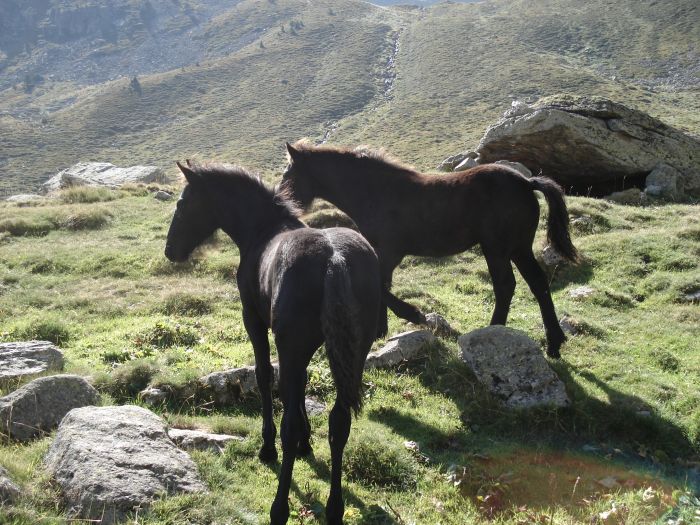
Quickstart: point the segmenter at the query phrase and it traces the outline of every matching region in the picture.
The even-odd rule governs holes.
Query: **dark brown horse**
[[[312,356],[324,341],[337,392],[336,401],[329,417],[329,439],[331,451],[331,488],[326,510],[328,524],[342,524],[344,506],[341,491],[341,468],[343,451],[350,432],[352,410],[357,412],[361,405],[361,381],[366,357],[376,333],[380,309],[380,278],[378,260],[372,247],[355,231],[343,228],[320,230],[309,228],[299,220],[297,212],[283,192],[269,189],[257,178],[238,168],[219,165],[178,165],[188,181],[177,206],[168,235],[165,254],[171,261],[185,261],[195,248],[220,228],[238,245],[240,253],[237,281],[243,309],[243,321],[254,349],[257,381],[263,404],[263,445],[258,456],[266,462],[277,459],[271,395],[272,372],[268,332],[271,327],[275,339],[279,361],[279,390],[284,409],[281,427],[283,457],[277,493],[270,512],[272,525],[286,524],[289,514],[288,495],[296,456],[310,454],[310,428],[305,409],[306,370]]]
[[[568,213],[561,188],[552,180],[542,177],[526,178],[511,168],[497,164],[489,164],[450,174],[423,174],[390,159],[383,153],[365,149],[348,149],[311,145],[302,141],[292,146],[287,144],[290,162],[283,177],[283,186],[291,190],[296,200],[306,209],[316,197],[327,200],[349,215],[379,256],[383,284],[390,290],[393,271],[405,255],[446,256],[460,253],[477,244],[482,248],[494,286],[495,304],[491,324],[505,324],[516,284],[511,265],[511,260],[525,279],[539,304],[547,337],[547,355],[559,358],[559,349],[566,338],[558,323],[546,276],[533,255],[532,246],[539,220],[539,206],[534,190],[542,191],[549,206],[547,237],[553,248],[568,260],[576,261],[577,252],[570,239]],[[414,323],[425,324],[425,317],[417,308],[389,294],[384,294],[384,301],[397,315]]]

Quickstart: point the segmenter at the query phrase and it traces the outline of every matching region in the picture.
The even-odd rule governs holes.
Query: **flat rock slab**
[[[538,344],[521,331],[501,326],[489,326],[463,335],[458,340],[463,360],[472,370],[479,381],[497,397],[503,400],[506,406],[513,408],[526,408],[543,405],[562,407],[570,404],[564,385],[548,364]]]
[[[0,433],[10,437],[14,440],[25,441],[41,435],[56,428],[67,413],[73,409],[94,404],[99,400],[98,392],[82,377],[75,375],[55,375],[36,379],[0,399]]]
[[[426,330],[415,330],[406,332],[393,336],[383,348],[377,351],[369,353],[366,360],[365,369],[381,368],[390,368],[404,361],[409,361],[423,354],[431,344],[435,343],[437,339],[432,333]]]
[[[50,371],[59,371],[63,369],[64,359],[62,352],[51,343],[46,341],[31,341],[27,342],[13,342],[0,344],[0,383],[35,375]]]
[[[11,504],[16,500],[20,493],[20,489],[10,478],[8,472],[4,468],[0,466],[0,505],[7,503]]]
[[[115,166],[109,163],[95,162],[79,163],[56,174],[41,186],[41,193],[47,193],[75,186],[99,186],[111,188],[116,188],[129,183],[165,183],[166,179],[164,172],[156,166],[133,166],[124,168]]]
[[[243,437],[224,434],[209,433],[204,431],[198,430],[170,428],[168,431],[168,435],[173,442],[181,449],[186,450],[210,451],[218,453],[222,453],[228,443],[232,441],[242,441]]]
[[[206,487],[199,477],[196,466],[187,453],[179,449],[168,436],[164,422],[149,410],[135,406],[90,407],[74,409],[65,417],[45,458],[48,471],[59,486],[70,516],[86,519],[101,519],[101,525],[109,525],[125,518],[127,514],[138,508],[142,510],[148,507],[151,501],[164,495],[205,491]]]

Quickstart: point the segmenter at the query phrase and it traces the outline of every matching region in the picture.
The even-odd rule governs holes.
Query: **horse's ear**
[[[189,184],[195,184],[199,183],[201,178],[200,175],[189,167],[190,163],[189,159],[185,162],[187,162],[188,166],[183,166],[180,162],[176,162],[178,167],[185,177]]]
[[[289,157],[289,159],[293,162],[299,160],[301,156],[301,152],[293,147],[289,142],[286,142],[286,146]]]

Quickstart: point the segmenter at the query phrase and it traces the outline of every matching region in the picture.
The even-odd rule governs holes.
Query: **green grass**
[[[547,519],[559,524],[588,523],[615,503],[629,523],[650,523],[671,509],[689,516],[696,510],[692,499],[683,499],[692,481],[684,478],[700,452],[700,357],[696,351],[700,316],[697,306],[683,301],[683,295],[700,287],[698,220],[695,206],[630,207],[583,198],[570,198],[572,217],[590,216],[595,227],[573,233],[585,260],[579,267],[559,267],[550,276],[559,315],[570,314],[580,331],[563,348],[563,360],[551,363],[566,384],[573,406],[564,410],[509,411],[487,394],[459,359],[456,342],[443,339],[424,360],[394,371],[367,372],[365,410],[354,423],[345,468],[347,523],[521,523]],[[171,424],[189,428],[205,428],[247,436],[244,442],[232,444],[221,458],[205,452],[192,454],[210,490],[208,495],[170,497],[157,501],[149,514],[139,514],[138,523],[264,523],[276,484],[276,469],[261,465],[255,456],[261,440],[259,403],[255,398],[233,407],[212,408],[196,380],[206,373],[251,363],[254,358],[242,322],[237,289],[232,278],[238,259],[236,247],[219,234],[187,264],[173,265],[161,255],[173,204],[159,202],[145,193],[119,193],[117,198],[108,197],[112,220],[98,230],[51,229],[44,237],[8,236],[0,244],[0,339],[35,338],[56,340],[66,351],[68,371],[92,376],[106,403],[139,402],[138,392],[149,385],[169,391],[169,402],[157,409]],[[462,333],[488,324],[494,300],[486,265],[478,250],[443,259],[406,258],[395,274],[395,291],[423,309],[439,311]],[[0,460],[26,491],[20,502],[7,511],[12,524],[59,523],[65,514],[55,490],[43,474],[40,461],[46,441],[24,445],[0,445]],[[312,515],[322,514],[328,492],[327,414],[312,420],[315,457],[297,462],[291,501],[294,523],[313,523]],[[509,323],[544,344],[538,307],[519,276]],[[49,213],[62,216],[102,204],[53,204],[31,207],[0,205],[0,212],[30,222]],[[308,391],[331,406],[335,394],[325,358],[320,353],[310,367]],[[567,292],[583,283],[596,289],[590,299],[574,300]],[[621,485],[607,490],[597,482],[612,475]],[[533,495],[532,487],[547,486],[556,480],[556,491]],[[406,330],[406,324],[391,316],[390,333]],[[407,450],[404,441],[417,441],[420,450]]]

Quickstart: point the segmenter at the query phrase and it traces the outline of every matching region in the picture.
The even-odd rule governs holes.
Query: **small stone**
[[[573,335],[577,335],[579,331],[577,327],[577,324],[573,317],[569,316],[570,315],[565,315],[559,320],[559,324],[563,331],[567,334]]]
[[[510,161],[506,160],[499,160],[494,163],[496,164],[503,165],[511,168],[517,171],[527,178],[532,178],[533,175],[530,169],[529,169],[523,164],[519,162]]]
[[[150,406],[154,406],[163,404],[167,399],[169,393],[164,390],[153,387],[148,387],[140,392],[138,396],[145,403]]]
[[[305,400],[305,405],[307,416],[312,417],[318,416],[325,412],[326,408],[325,404],[312,397],[307,397]]]
[[[425,315],[426,323],[428,327],[437,337],[456,338],[459,334],[448,322],[442,315],[432,312]]]
[[[539,345],[524,333],[504,326],[492,325],[461,336],[458,341],[462,359],[472,370],[479,381],[493,394],[504,401],[505,405],[512,408],[526,408],[544,405],[559,407],[569,406],[570,402],[564,384],[551,368],[542,354]]]
[[[636,188],[629,188],[629,189],[613,193],[608,195],[604,198],[610,201],[615,202],[619,204],[630,205],[640,205],[643,201],[644,195],[640,189]]]
[[[217,434],[196,430],[172,428],[168,430],[168,436],[180,449],[187,450],[209,451],[221,454],[229,442],[236,441],[243,441],[243,437],[224,434]]]
[[[468,169],[477,166],[478,164],[477,160],[473,158],[469,157],[468,157],[454,167],[454,171],[460,171]]]
[[[172,200],[173,196],[172,194],[165,191],[160,190],[153,193],[154,198],[161,201],[167,201]]]
[[[0,343],[0,383],[40,374],[49,371],[59,371],[63,369],[64,361],[62,352],[51,343],[47,341],[31,341],[27,342],[20,342]]]
[[[56,428],[67,413],[75,408],[96,404],[99,399],[98,392],[82,377],[75,375],[55,375],[36,379],[0,399],[0,434],[5,434],[18,441],[26,441]]]
[[[200,384],[204,389],[209,391],[214,401],[221,405],[226,405],[237,401],[242,397],[248,395],[257,390],[257,380],[255,374],[255,366],[251,365],[219,372],[215,372],[203,377],[199,380]],[[279,377],[279,366],[276,362],[272,363],[273,371],[273,388],[277,385]]]
[[[700,303],[700,290],[696,290],[698,291],[691,292],[683,296],[684,301],[692,303]]]
[[[595,293],[595,291],[592,287],[584,285],[573,289],[569,290],[568,295],[573,299],[584,299],[589,297]]]
[[[16,500],[20,493],[19,487],[11,480],[7,471],[0,465],[0,506],[3,504],[12,504]]]
[[[566,263],[566,259],[556,251],[554,247],[548,244],[542,251],[542,260],[545,265],[549,267],[559,266],[560,265]]]
[[[433,344],[436,340],[435,336],[427,330],[415,330],[402,333],[392,337],[384,347],[377,351],[369,353],[366,360],[365,369],[379,368],[388,368],[396,365],[402,362],[411,360],[423,354],[431,344]]]

